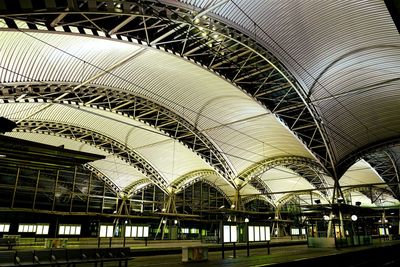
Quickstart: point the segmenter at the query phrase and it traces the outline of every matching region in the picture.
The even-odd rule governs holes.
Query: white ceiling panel
[[[92,81],[91,84],[126,90],[151,99],[169,108],[187,120],[208,136],[210,140],[220,148],[222,153],[236,155],[232,160],[233,168],[239,172],[255,162],[276,155],[298,155],[313,157],[299,140],[279,121],[263,107],[249,96],[219,76],[194,63],[169,53],[147,47],[144,52],[106,74]],[[3,44],[1,65],[8,67],[0,70],[0,81],[4,83],[14,83],[32,81],[72,82],[81,83],[91,78],[138,51],[139,46],[132,44],[103,38],[82,36],[75,34],[31,32],[27,33],[9,31],[0,31]],[[87,127],[96,127],[98,120],[85,120],[71,113],[65,114],[63,120],[68,120],[72,115],[75,124]],[[115,127],[112,136],[119,140],[130,138],[122,124]],[[50,121],[53,115],[50,108],[34,117]],[[103,123],[104,129],[109,130],[111,124]],[[251,161],[244,161],[239,158],[247,158]],[[137,139],[146,142],[147,138]],[[133,147],[141,146],[134,143]],[[148,142],[156,142],[152,139]],[[129,141],[135,143],[135,139]]]
[[[139,147],[135,149],[139,154],[143,155],[146,159],[157,167],[162,176],[166,178],[169,183],[172,183],[175,179],[195,170],[206,169],[213,169],[206,163],[198,157],[191,151],[179,143],[178,141],[170,139],[169,141],[155,143],[151,145]]]
[[[188,10],[197,8],[198,12],[211,8],[206,15],[216,18],[250,36],[256,36],[257,42],[263,46],[284,63],[292,75],[296,77],[303,89],[308,95],[317,112],[316,117],[322,119],[328,140],[332,147],[333,160],[337,163],[360,148],[397,137],[400,130],[400,116],[398,110],[400,99],[399,83],[400,71],[400,36],[386,6],[384,1],[368,1],[350,0],[346,1],[326,0],[305,1],[295,0],[240,0],[230,1],[212,8],[217,3],[212,0],[199,1],[191,0],[169,1],[163,1],[177,6],[179,2],[189,5]]]
[[[283,192],[301,190],[315,189],[314,186],[302,177],[295,173],[291,170],[283,167],[276,167],[269,170],[262,175],[262,179],[267,185],[272,192]],[[274,194],[276,199],[280,199],[284,194]]]
[[[360,160],[357,162],[349,168],[345,174],[340,178],[339,182],[341,186],[352,185],[369,184],[380,183],[384,183],[383,179],[378,174],[367,162],[363,160]]]
[[[210,129],[204,132],[208,135],[213,136],[215,141],[218,145],[226,154],[235,167],[238,173],[255,164],[267,158],[271,158],[281,156],[299,156],[313,158],[313,156],[308,150],[304,149],[304,145],[299,141],[295,142],[296,137],[283,126],[274,116],[269,115],[267,116],[259,116],[227,125]],[[225,130],[228,126],[232,131]]]

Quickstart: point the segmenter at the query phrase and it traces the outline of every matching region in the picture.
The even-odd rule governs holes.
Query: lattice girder
[[[39,25],[46,27],[50,30],[71,31],[69,27],[77,27],[83,35],[88,28],[94,35],[101,35],[139,43],[170,51],[178,55],[199,63],[204,67],[221,75],[249,94],[257,101],[275,113],[304,143],[317,156],[319,161],[331,172],[335,173],[335,162],[333,153],[327,140],[324,128],[315,109],[308,103],[306,95],[299,85],[280,62],[255,41],[248,36],[210,17],[201,17],[194,19],[196,12],[152,1],[137,1],[127,2],[84,0],[59,1],[59,6],[50,6],[45,4],[38,9],[33,1],[23,1],[23,7],[10,9],[5,6],[0,8],[9,27],[14,28],[19,26],[11,19],[17,19],[29,22],[29,29],[37,29]]]
[[[72,84],[26,84],[28,85],[10,86],[3,86],[0,90],[0,100],[4,103],[39,101],[51,103],[61,103],[80,106],[81,105],[125,115],[154,127],[182,143],[205,160],[228,181],[231,181],[234,173],[227,159],[213,143],[202,133],[186,120],[175,113],[147,99],[129,93],[114,89],[109,89],[90,86],[80,86],[78,90],[70,91],[76,86]],[[26,96],[19,101],[13,101],[22,95]],[[66,94],[61,101],[54,101],[59,97]]]
[[[278,166],[281,166],[289,168],[312,184],[316,189],[320,189],[326,196],[328,193],[327,189],[329,187],[323,176],[325,172],[318,163],[311,159],[302,157],[292,156],[287,157],[280,157],[268,159],[257,163],[247,169],[240,174],[239,177],[246,182],[250,182],[253,186],[258,187],[251,182],[256,178],[255,183],[260,183],[256,180],[260,180],[260,176],[268,170]],[[265,184],[266,193],[269,189]]]
[[[108,137],[96,132],[83,128],[60,123],[36,121],[22,121],[14,131],[29,132],[54,135],[79,141],[101,149],[109,153],[112,153],[140,171],[162,190],[166,190],[168,183],[164,177],[149,163],[139,155],[122,144]]]
[[[365,156],[364,158],[377,172],[380,176],[388,185],[394,196],[398,199],[400,199],[400,179],[398,169],[398,165],[397,165],[399,161],[398,157],[387,148],[387,149],[374,152]]]
[[[259,195],[255,196],[249,196],[242,199],[242,201],[243,205],[244,205],[250,202],[255,200],[259,200],[271,205],[272,207],[276,208],[276,205],[273,200],[269,197],[265,195]]]
[[[353,192],[360,192],[371,200],[371,204],[375,203],[380,199],[382,195],[387,194],[392,195],[393,193],[388,189],[375,186],[359,186],[357,187],[349,188],[343,191],[343,193],[345,197],[350,195],[352,191]]]
[[[175,188],[176,192],[177,193],[183,190],[187,187],[194,183],[201,181],[201,182],[206,183],[214,188],[219,192],[229,201],[230,201],[230,199],[226,192],[223,191],[218,185],[211,181],[205,178],[208,177],[218,177],[217,173],[211,170],[198,170],[186,174],[180,177],[175,180],[171,187]]]

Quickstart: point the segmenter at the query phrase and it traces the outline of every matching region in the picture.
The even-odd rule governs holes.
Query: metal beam
[[[229,80],[233,80],[247,57],[238,57],[237,60],[232,60],[239,49],[251,52],[258,57],[248,64],[259,62],[254,68],[242,69],[241,88],[266,106],[269,110],[274,110],[279,102],[271,98],[267,99],[260,97],[271,89],[271,84],[265,83],[271,72],[264,71],[272,67],[277,76],[273,78],[276,83],[288,83],[295,92],[288,100],[287,104],[303,102],[306,107],[304,114],[309,120],[315,122],[313,133],[311,137],[308,130],[297,126],[295,132],[314,152],[333,177],[337,177],[336,170],[336,158],[327,138],[325,130],[314,106],[308,100],[306,95],[282,64],[254,40],[223,23],[212,18],[195,17],[199,21],[198,25],[188,18],[193,18],[192,10],[171,6],[162,3],[150,4],[146,2],[123,2],[124,10],[109,8],[105,11],[100,5],[94,5],[89,8],[85,4],[73,9],[86,17],[86,21],[77,20],[76,16],[65,16],[65,21],[68,25],[109,32],[117,27],[121,22],[109,17],[111,13],[123,17],[132,17],[131,9],[138,10],[136,16],[142,16],[142,22],[138,27],[120,34],[136,41],[149,43],[161,37],[166,42],[164,48],[180,54],[186,50],[192,51],[183,53],[187,58],[200,63],[204,66],[214,66],[222,62],[221,67],[228,69],[233,67],[232,71],[221,71],[220,73]],[[168,27],[150,31],[150,28],[160,22],[167,22],[168,26],[177,27],[181,25],[188,26],[187,37],[176,43],[171,40],[175,38],[174,33],[168,33]],[[24,15],[7,12],[8,18],[27,19],[32,23],[38,22],[42,23],[42,19],[51,11],[54,16],[54,10],[42,10],[34,12],[24,11]],[[291,115],[289,110],[284,114],[277,114],[288,124],[289,128],[293,128],[291,120],[283,117]],[[262,88],[255,88],[253,84],[247,83],[256,80],[262,84]],[[224,2],[219,2],[218,4],[207,7],[203,12],[207,12]],[[209,38],[213,33],[223,37],[223,44],[219,38]],[[98,20],[98,24],[93,22],[100,17],[108,18],[103,20]],[[281,95],[287,92],[288,88],[282,88]],[[314,143],[322,145],[317,148]],[[204,27],[211,24],[210,28]],[[211,70],[219,72],[218,69]],[[182,34],[177,31],[177,35]],[[140,28],[143,23],[144,27]]]
[[[18,98],[22,94],[28,94],[21,102],[27,102],[33,99],[38,99],[46,105],[50,105],[61,96],[68,99],[69,104],[78,106],[82,105],[103,110],[108,110],[111,112],[118,112],[150,125],[181,142],[194,152],[199,154],[203,158],[219,173],[228,181],[232,183],[235,173],[231,164],[227,158],[216,145],[210,141],[207,136],[186,120],[175,113],[156,103],[127,92],[123,94],[113,89],[101,88],[80,84],[76,85],[72,84],[59,84],[55,85],[45,84],[31,84],[28,90],[23,86],[5,86],[0,91],[3,94],[0,97],[6,103],[14,103],[15,101],[10,99]],[[112,97],[114,102],[103,101],[106,96]],[[69,89],[72,85],[77,89],[73,93],[69,93]],[[65,131],[64,128],[59,130]]]
[[[154,167],[138,154],[128,148],[123,144],[118,143],[117,141],[113,140],[108,137],[94,131],[82,128],[78,126],[73,126],[54,122],[49,125],[49,122],[35,121],[26,121],[14,130],[19,131],[27,131],[32,132],[36,125],[41,124],[47,124],[47,127],[40,128],[36,133],[48,134],[52,134],[73,139],[97,147],[99,147],[112,154],[112,149],[125,152],[123,154],[119,154],[118,157],[125,161],[139,170],[156,184],[162,190],[166,190],[168,184],[166,180]],[[81,139],[74,137],[74,132],[78,136],[84,134],[89,134],[93,137],[89,139]],[[63,134],[59,135],[58,131],[61,127],[67,129],[71,135],[68,135],[64,132]],[[103,141],[112,144],[112,148],[105,147],[100,145]],[[96,139],[96,143],[92,141]]]

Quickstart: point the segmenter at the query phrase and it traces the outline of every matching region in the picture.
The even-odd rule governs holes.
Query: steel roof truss
[[[35,132],[47,134],[52,134],[77,140],[101,148],[110,153],[115,152],[120,158],[138,169],[152,180],[156,185],[165,190],[168,184],[164,178],[144,159],[133,151],[127,148],[122,144],[120,144],[114,140],[112,140],[107,137],[89,130],[74,126],[58,123],[50,123],[38,121],[26,121],[21,123],[17,129],[17,131],[22,131],[33,132],[33,130],[37,128],[37,124],[46,126],[41,128]],[[86,135],[91,135],[93,140],[97,140],[95,144],[91,143],[91,139],[81,139],[78,137]],[[63,133],[59,134],[59,129],[66,129],[71,132],[69,134]]]
[[[206,137],[193,126],[182,118],[170,111],[149,100],[125,93],[109,89],[91,87],[89,86],[81,86],[74,94],[79,102],[67,101],[68,104],[82,105],[123,113],[148,124],[151,125],[186,145],[190,149],[197,153],[217,170],[226,179],[232,182],[235,175],[230,165],[225,157],[214,144],[209,141]],[[15,102],[11,99],[18,98],[22,93],[29,95],[20,101],[23,102],[41,99],[40,95],[46,95],[45,102],[56,98],[60,95],[64,95],[66,91],[72,86],[68,85],[53,85],[39,84],[37,85],[31,85],[27,91],[25,87],[5,87],[0,90],[3,99],[7,102]],[[81,102],[86,95],[90,95],[92,99],[86,102]],[[106,96],[109,101],[102,101]]]

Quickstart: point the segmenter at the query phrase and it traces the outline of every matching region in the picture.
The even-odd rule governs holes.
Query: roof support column
[[[275,210],[275,213],[272,228],[271,232],[273,236],[280,237],[280,236],[284,236],[284,232],[283,234],[284,228],[280,229],[279,225],[281,220],[282,220],[281,213],[281,209],[282,205],[278,205]]]
[[[235,192],[233,203],[231,208],[238,211],[242,211],[244,210],[244,206],[242,200],[241,194],[240,192],[241,188],[237,188]]]
[[[338,203],[344,202],[345,204],[345,199],[339,183],[339,179],[335,178],[334,179],[334,189],[332,195],[332,199],[331,204]]]
[[[168,187],[167,190],[169,193],[167,196],[166,203],[165,201],[164,206],[162,210],[163,213],[168,213],[177,214],[176,203],[176,195],[175,188]],[[160,221],[155,237],[156,238],[162,227],[162,234],[161,238],[163,241],[168,222],[168,217],[164,216],[163,216]],[[171,233],[172,232],[168,233],[171,234]]]

